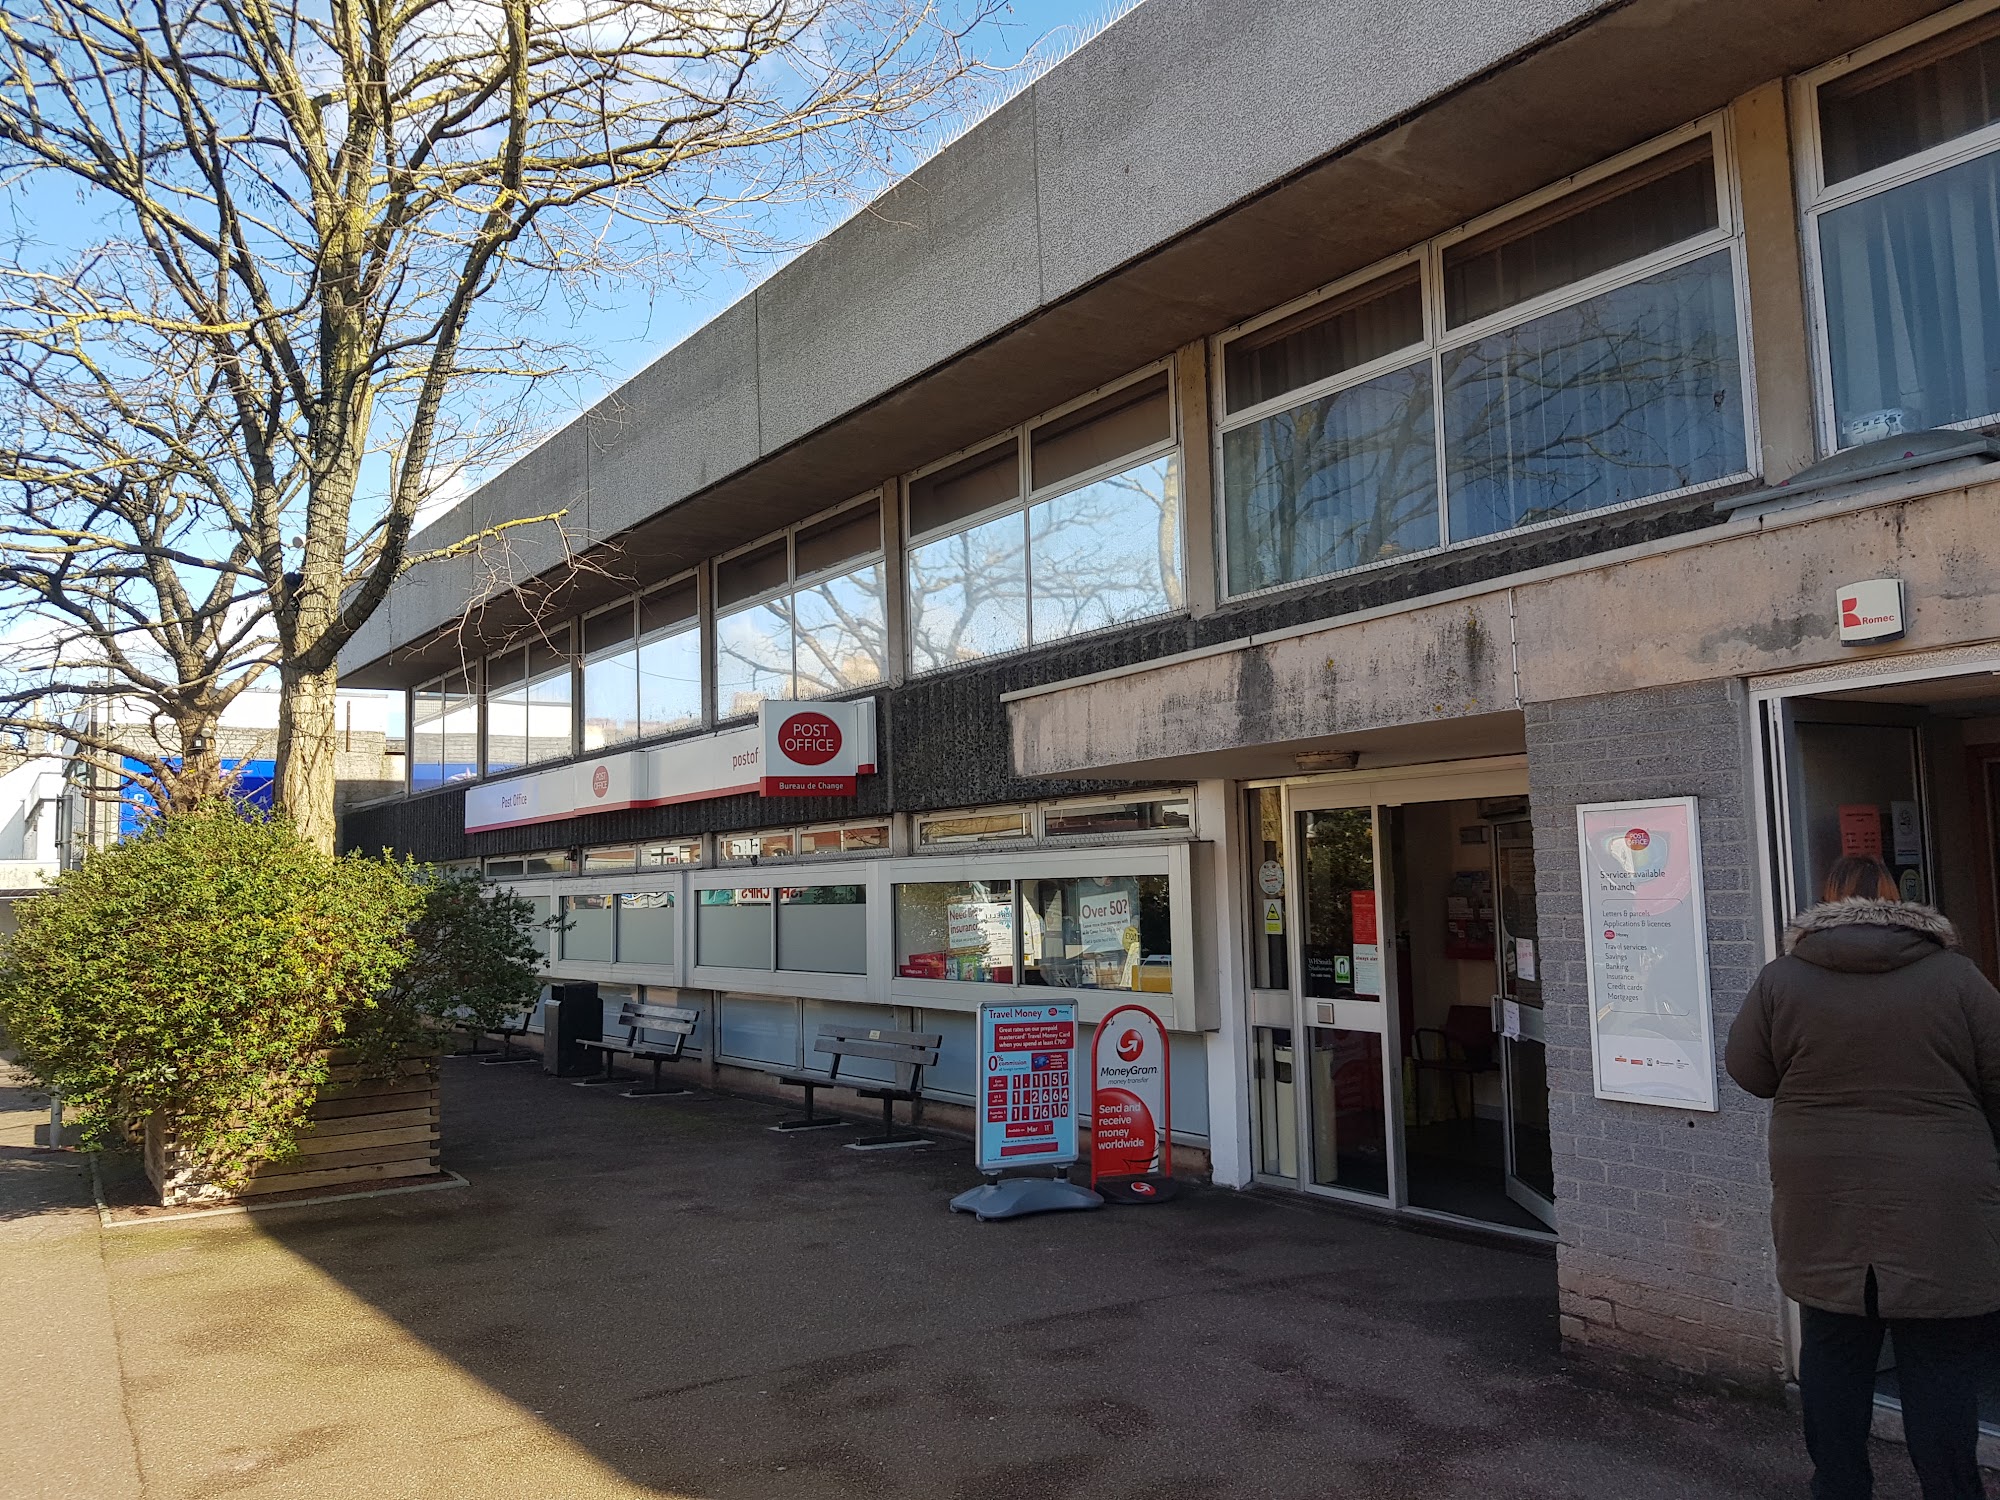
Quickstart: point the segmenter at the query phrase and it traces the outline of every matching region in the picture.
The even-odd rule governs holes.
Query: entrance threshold
[[[1558,1242],[1555,1232],[1530,1230],[1450,1213],[1406,1205],[1401,1207],[1355,1194],[1320,1191],[1302,1191],[1292,1180],[1255,1174],[1250,1189],[1274,1201],[1315,1206],[1339,1212],[1352,1212],[1358,1216],[1418,1233],[1492,1245],[1496,1247],[1535,1252],[1553,1252]]]

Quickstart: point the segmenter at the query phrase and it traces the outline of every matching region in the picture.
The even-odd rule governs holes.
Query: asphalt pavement
[[[866,1156],[842,1147],[862,1130],[776,1135],[777,1106],[724,1096],[634,1102],[544,1077],[537,1067],[445,1065],[444,1160],[469,1188],[100,1229],[76,1158],[15,1141],[34,1105],[1,1093],[0,1243],[7,1401],[0,1403],[0,1497],[684,1496],[704,1500],[1210,1500],[1684,1497],[1718,1500],[1803,1496],[1805,1467],[1793,1416],[1755,1401],[1604,1382],[1565,1367],[1556,1344],[1554,1262],[1545,1253],[1442,1238],[1274,1195],[1196,1189],[1169,1205],[984,1224],[945,1211],[951,1194],[977,1182],[965,1142]],[[1899,1452],[1878,1446],[1882,1500],[1915,1496]]]

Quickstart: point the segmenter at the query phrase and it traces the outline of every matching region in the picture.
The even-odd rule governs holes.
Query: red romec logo
[[[1851,596],[1840,599],[1841,625],[1848,628],[1858,627],[1863,623],[1858,613],[1858,596]]]
[[[608,792],[610,781],[609,773],[607,767],[600,765],[593,770],[591,783],[593,795],[598,798],[604,797]]]
[[[1144,1044],[1141,1035],[1135,1030],[1127,1030],[1118,1039],[1116,1050],[1120,1059],[1128,1063],[1135,1061],[1142,1055]]]
[[[842,735],[837,725],[828,717],[817,714],[796,714],[784,721],[779,730],[779,748],[786,758],[797,765],[814,766],[826,764],[839,754],[842,744]]]

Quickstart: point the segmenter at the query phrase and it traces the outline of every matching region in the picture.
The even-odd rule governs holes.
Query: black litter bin
[[[552,985],[549,998],[544,1004],[544,1072],[557,1076],[570,1076],[592,1070],[596,1064],[595,1057],[579,1044],[585,1040],[596,1041],[602,1039],[602,1008],[598,985],[594,980]]]

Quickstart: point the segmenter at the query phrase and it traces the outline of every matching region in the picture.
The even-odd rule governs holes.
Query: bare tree
[[[278,797],[311,838],[332,845],[336,656],[409,565],[412,524],[423,501],[535,433],[534,387],[573,373],[578,355],[527,335],[544,298],[587,299],[612,283],[667,276],[691,254],[761,246],[750,210],[851,189],[893,160],[898,138],[957,108],[975,72],[962,43],[998,0],[962,0],[947,16],[935,0],[572,0],[44,0],[0,13],[0,180],[19,199],[73,197],[100,227],[85,247],[24,238],[0,264],[0,341],[12,341],[38,380],[18,389],[21,429],[10,446],[34,454],[64,419],[40,405],[48,389],[86,392],[106,426],[102,461],[39,473],[43,486],[72,484],[79,503],[115,474],[161,472],[173,482],[140,489],[159,504],[196,503],[234,592],[254,579],[279,681]],[[135,415],[127,388],[157,376],[191,431]],[[454,539],[446,551],[480,548],[490,537]]]

